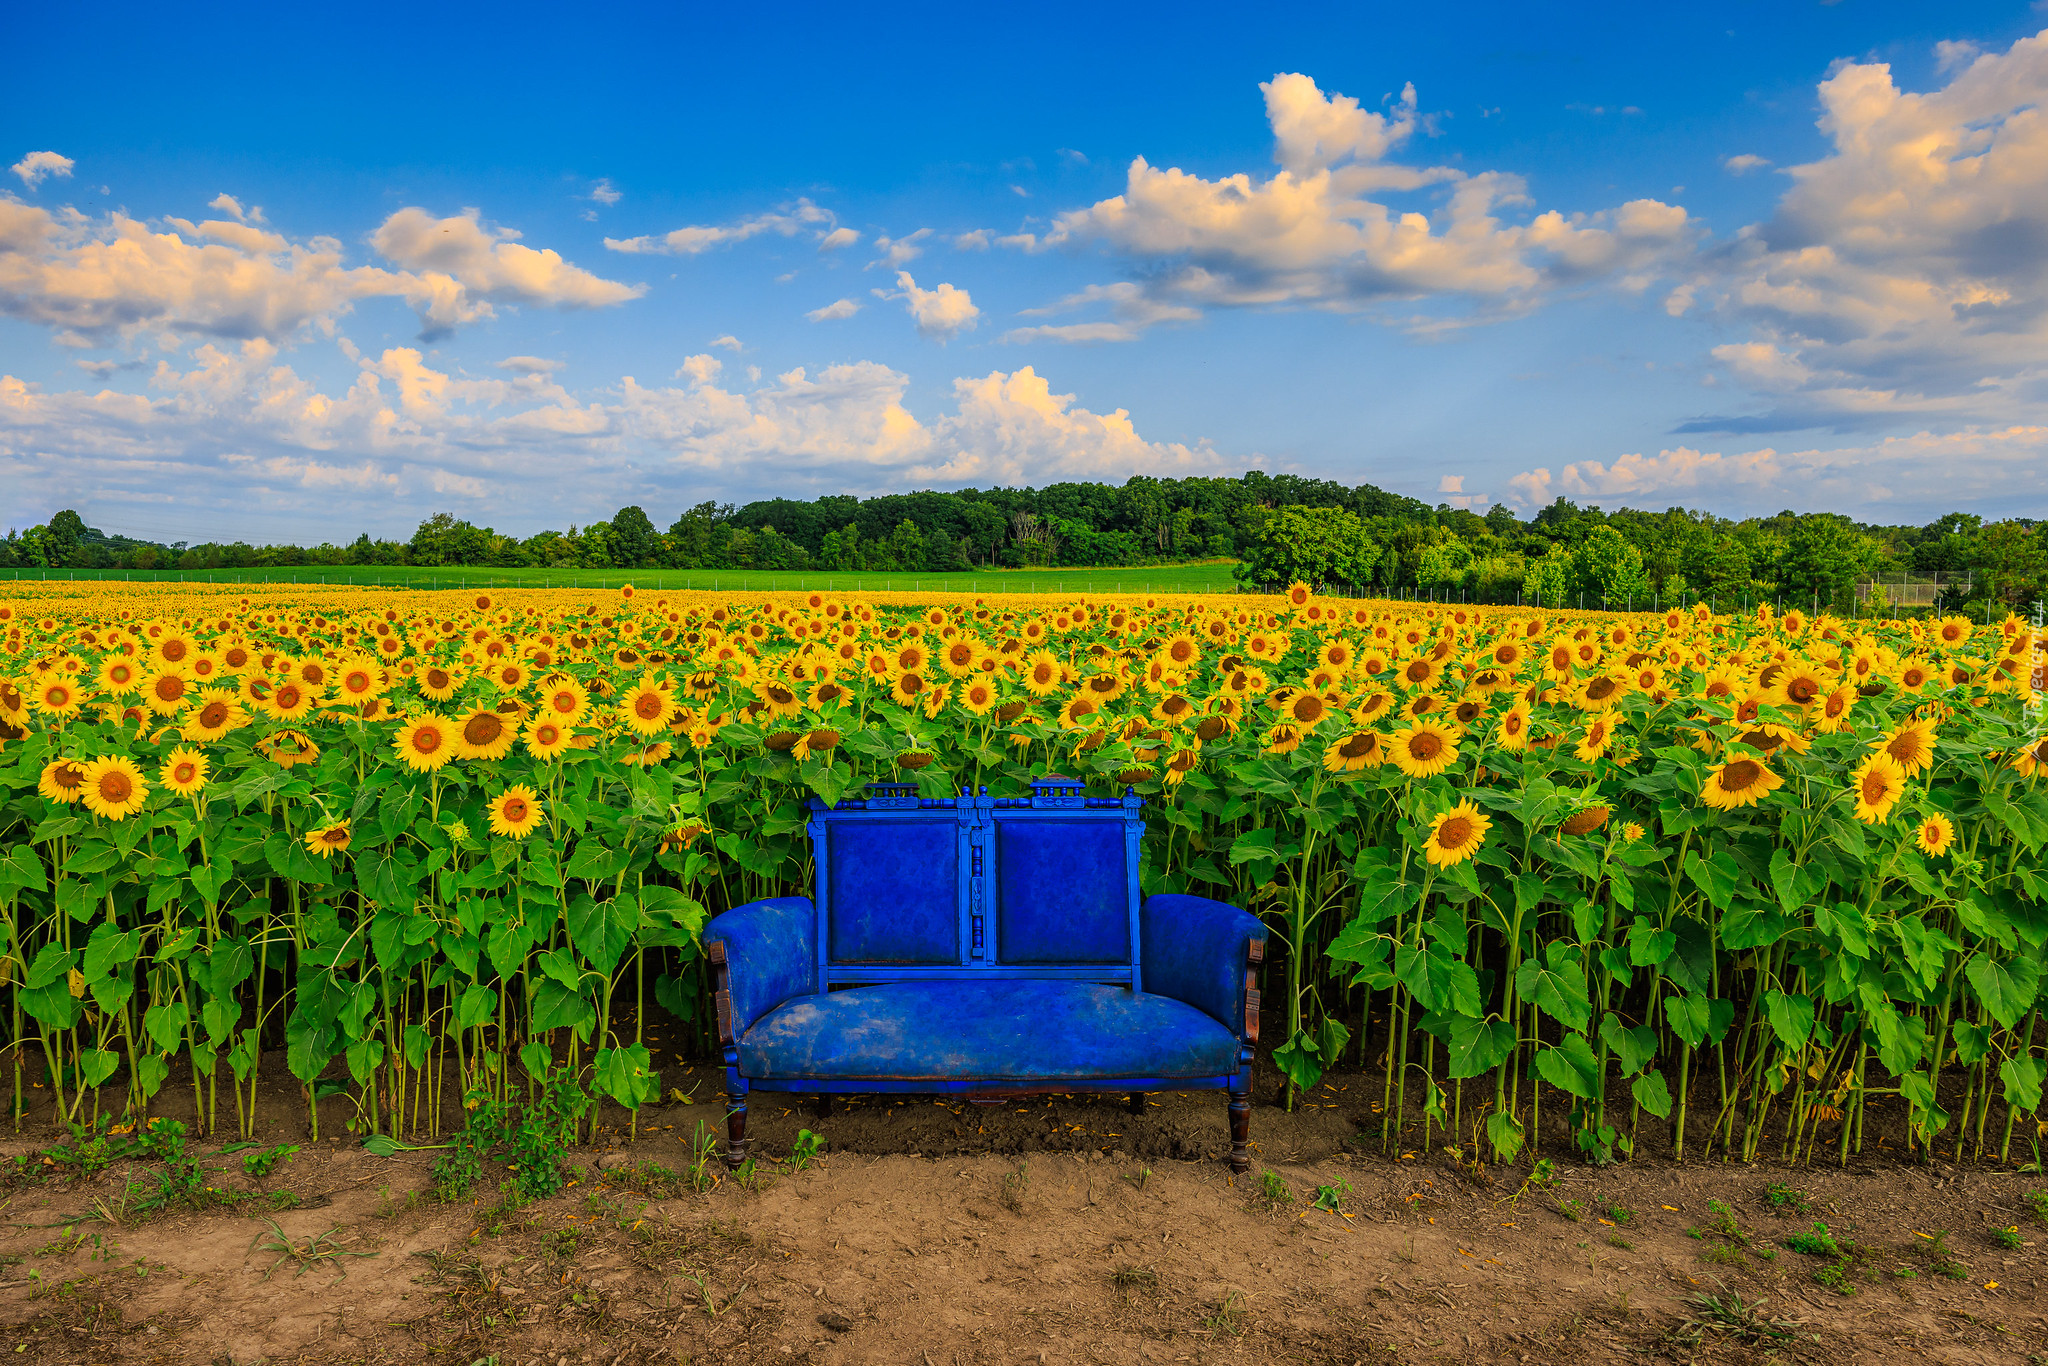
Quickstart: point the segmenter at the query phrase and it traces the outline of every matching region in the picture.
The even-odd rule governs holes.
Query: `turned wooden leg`
[[[822,1120],[830,1116],[833,1109],[833,1096],[829,1093],[821,1093],[815,1097],[813,1108],[813,1114],[815,1118]]]
[[[727,1088],[727,1130],[728,1136],[724,1160],[730,1170],[737,1171],[746,1159],[747,1086],[743,1080],[729,1074]]]
[[[1248,1088],[1231,1087],[1228,1108],[1229,1123],[1232,1145],[1230,1162],[1233,1173],[1241,1175],[1250,1171],[1249,1137],[1250,1105]]]
[[[1128,1094],[1128,1111],[1135,1115],[1141,1115],[1145,1108],[1145,1100],[1144,1093],[1134,1091]]]

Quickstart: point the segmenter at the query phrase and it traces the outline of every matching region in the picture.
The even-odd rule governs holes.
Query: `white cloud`
[[[1919,521],[1936,510],[1974,506],[2037,506],[2048,493],[2048,425],[2015,425],[2010,427],[1894,437],[1863,445],[1786,452],[1768,447],[1736,453],[1707,452],[1689,447],[1665,449],[1652,456],[1629,454],[1608,462],[1577,461],[1554,473],[1546,467],[1531,470],[1510,479],[1511,501],[1527,512],[1561,496],[1613,506],[1709,505],[1726,514],[1767,513],[1783,508]]]
[[[1983,48],[1972,40],[1944,40],[1936,42],[1934,50],[1937,70],[1945,75],[1959,68],[1967,66],[1983,53]]]
[[[1058,156],[1071,165],[1085,166],[1090,164],[1089,158],[1083,152],[1069,148],[1061,148],[1056,150]]]
[[[691,356],[677,386],[646,387],[629,377],[593,397],[574,396],[537,371],[510,379],[468,380],[437,368],[414,347],[358,357],[353,381],[332,394],[297,374],[266,339],[230,348],[202,344],[185,370],[160,363],[146,393],[59,391],[0,375],[0,478],[13,506],[59,508],[88,487],[102,509],[151,509],[150,520],[270,537],[296,526],[311,540],[362,527],[403,534],[429,510],[443,509],[522,531],[610,514],[622,501],[662,507],[773,485],[797,496],[826,491],[876,492],[907,487],[1218,473],[1244,467],[1206,446],[1146,441],[1125,412],[1091,413],[1029,368],[955,380],[949,406],[922,420],[906,407],[909,376],[872,361],[785,372],[744,395],[720,388],[715,358]]]
[[[515,355],[496,362],[496,367],[522,375],[548,375],[561,368],[564,362],[525,355]]]
[[[981,312],[973,303],[968,292],[943,281],[933,290],[920,289],[909,272],[898,272],[896,279],[899,292],[881,297],[903,299],[921,335],[943,342],[976,325]]]
[[[70,178],[76,163],[73,159],[52,151],[32,151],[9,168],[30,190],[34,190],[42,180],[48,177]]]
[[[693,385],[701,386],[712,383],[722,370],[722,362],[707,352],[687,357],[675,373],[675,378],[688,378]]]
[[[822,252],[840,249],[857,244],[860,239],[860,233],[848,227],[841,226],[824,235],[819,241],[818,250]]]
[[[1773,163],[1768,159],[1756,154],[1736,154],[1723,159],[1723,168],[1731,174],[1741,176],[1753,171],[1769,167]]]
[[[1760,414],[1708,414],[1678,425],[1677,432],[1779,431],[1826,426],[1845,431],[1934,422],[1999,427],[2035,419],[2048,395],[2048,32],[1972,58],[1945,86],[1923,94],[1900,90],[1886,64],[1844,62],[1819,86],[1821,130],[1831,143],[1826,157],[1786,170],[1791,182],[1772,215],[1711,255],[1713,304],[1723,316],[1751,327],[1748,346],[1723,358],[1738,379],[1773,398]],[[1736,363],[1744,356],[1769,360],[1764,365]]]
[[[723,334],[713,339],[710,345],[727,349],[737,354],[744,350],[743,344],[734,336],[730,334]]]
[[[957,235],[951,241],[956,250],[986,250],[990,247],[992,234],[986,229],[978,229]]]
[[[1136,283],[1122,282],[1109,285],[1092,285],[1045,308],[1024,310],[1024,316],[1045,315],[1107,302],[1114,321],[1030,326],[1009,330],[1001,339],[1006,342],[1055,341],[1071,343],[1122,342],[1136,340],[1149,327],[1168,321],[1192,321],[1201,318],[1200,310],[1184,304],[1167,303],[1151,297]]]
[[[234,196],[222,192],[206,206],[227,214],[239,223],[244,222],[259,224],[265,222],[264,211],[260,206],[251,206],[246,209]]]
[[[806,313],[806,318],[813,323],[825,321],[843,319],[854,316],[860,309],[861,305],[856,300],[849,298],[842,298],[832,303]]]
[[[765,233],[791,238],[804,231],[817,231],[821,237],[830,234],[834,219],[831,213],[805,198],[781,211],[756,215],[724,226],[688,226],[657,236],[642,236],[626,239],[604,238],[607,249],[624,253],[694,255],[722,246],[744,241]]]
[[[622,193],[614,187],[608,178],[601,178],[594,182],[587,197],[592,201],[607,207],[617,204],[623,197]]]
[[[399,297],[417,310],[428,336],[493,314],[492,300],[567,308],[609,306],[638,296],[646,289],[596,278],[549,250],[539,251],[512,242],[515,233],[482,229],[474,212],[439,221],[417,208],[400,209],[371,238],[384,256],[409,270],[344,265],[341,243],[327,236],[296,243],[245,221],[167,219],[171,231],[158,232],[121,212],[95,221],[69,208],[56,212],[0,198],[0,313],[103,341],[113,335],[148,330],[242,338],[287,338],[309,323],[328,325],[361,299]]]
[[[1441,493],[1462,493],[1464,476],[1452,475],[1445,475],[1440,478],[1437,491]]]
[[[1524,309],[1546,291],[1607,277],[1639,288],[1688,251],[1698,233],[1684,209],[1644,198],[1593,214],[1536,213],[1517,223],[1503,216],[1531,205],[1521,178],[1492,170],[1473,173],[1448,165],[1413,167],[1386,160],[1422,126],[1411,86],[1381,115],[1348,96],[1324,93],[1308,76],[1282,73],[1263,85],[1280,171],[1264,180],[1243,172],[1214,180],[1137,158],[1129,166],[1124,194],[1058,216],[1050,232],[1004,239],[1027,250],[1098,244],[1130,262],[1152,301],[1177,307],[1284,306],[1354,309],[1398,299],[1461,303],[1503,315]]]
[[[933,235],[933,228],[921,228],[899,239],[893,239],[887,236],[877,236],[875,245],[883,254],[873,265],[899,266],[919,257],[923,251],[923,243]]]

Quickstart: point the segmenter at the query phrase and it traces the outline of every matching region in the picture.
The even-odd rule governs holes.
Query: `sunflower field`
[[[426,1136],[459,1124],[463,1105],[568,1077],[600,1101],[636,1111],[660,1093],[648,1022],[663,1012],[710,1051],[698,930],[722,908],[809,888],[804,800],[835,802],[876,780],[1012,794],[1051,771],[1148,800],[1145,888],[1233,900],[1272,926],[1265,997],[1284,1021],[1270,1076],[1287,1104],[1333,1069],[1372,1069],[1388,1142],[1414,1129],[1511,1161],[1548,1125],[1603,1162],[1651,1138],[1675,1153],[1845,1157],[1861,1148],[1871,1105],[1887,1105],[1915,1148],[2010,1158],[2015,1136],[2037,1150],[2045,1063],[2038,1036],[2048,912],[2048,739],[2040,726],[2044,639],[2026,622],[1585,614],[1324,599],[1299,584],[1284,597],[945,598],[911,603],[854,596],[240,589],[74,584],[0,601],[0,1007],[13,1113],[78,1124],[177,1101],[203,1128],[254,1131],[259,1071],[289,1070],[317,1135],[322,1098],[357,1132]]]

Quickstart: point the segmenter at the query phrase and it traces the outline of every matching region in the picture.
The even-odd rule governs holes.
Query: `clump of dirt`
[[[0,1350],[23,1362],[282,1362],[712,1363],[716,1362],[915,1363],[1790,1361],[2021,1361],[2048,1352],[2039,1247],[2048,1237],[2029,1197],[2048,1180],[2009,1171],[1865,1160],[1847,1170],[1636,1161],[1599,1169],[1563,1160],[1491,1170],[1434,1144],[1378,1153],[1375,1117],[1336,1081],[1294,1114],[1257,1107],[1253,1173],[1230,1176],[1221,1096],[1155,1096],[1135,1115],[1116,1097],[1038,1099],[989,1109],[912,1100],[843,1105],[828,1117],[756,1098],[756,1162],[743,1179],[694,1165],[691,1140],[719,1111],[704,1103],[645,1112],[634,1139],[572,1154],[578,1173],[559,1196],[528,1203],[508,1183],[452,1205],[433,1197],[429,1151],[378,1158],[351,1142],[308,1143],[257,1178],[212,1140],[192,1147],[213,1196],[158,1214],[133,1194],[160,1184],[148,1161],[124,1158],[87,1177],[19,1139],[0,1152],[8,1184],[0,1243]],[[794,1144],[801,1128],[823,1137],[823,1155],[801,1161]]]

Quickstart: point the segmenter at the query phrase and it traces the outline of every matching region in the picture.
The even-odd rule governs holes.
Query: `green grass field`
[[[0,569],[0,581],[45,581],[354,584],[426,589],[482,587],[615,587],[630,582],[642,590],[691,589],[740,592],[822,590],[896,592],[1040,593],[1058,595],[1110,592],[1223,593],[1234,591],[1231,561],[1214,561],[1174,566],[982,571],[952,574],[747,570],[517,570],[459,567],[451,568],[311,566],[293,568],[174,571]]]

